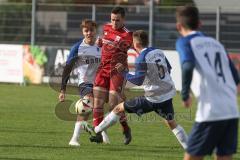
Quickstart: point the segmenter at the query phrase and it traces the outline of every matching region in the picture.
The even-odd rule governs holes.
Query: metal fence
[[[53,46],[70,46],[81,37],[80,24],[83,19],[87,18],[95,20],[99,25],[99,33],[101,33],[101,25],[109,21],[111,9],[115,6],[109,5],[98,5],[54,4],[36,3],[38,4],[24,3],[0,3],[0,43],[5,44],[29,44]],[[152,4],[149,6],[124,6],[126,10],[126,25],[130,30],[143,29],[149,32],[151,45],[153,45],[162,49],[175,49],[175,42],[179,35],[176,30],[175,25],[175,7],[157,7]],[[240,52],[240,8],[228,10],[217,7],[215,8],[209,8],[201,9],[200,12],[203,25],[201,29],[208,35],[215,37],[221,41],[230,52]]]

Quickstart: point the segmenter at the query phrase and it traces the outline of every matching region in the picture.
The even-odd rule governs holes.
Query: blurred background
[[[153,0],[153,5],[151,5],[151,0],[0,0],[0,43],[15,44],[29,44],[53,46],[70,46],[79,39],[81,31],[79,27],[80,21],[86,18],[95,20],[100,25],[109,21],[111,9],[116,5],[124,5],[127,12],[126,21],[126,25],[130,30],[143,29],[149,32],[151,36],[151,41],[152,45],[165,49],[175,50],[175,41],[178,36],[178,34],[175,28],[175,7],[178,5],[183,5],[187,3],[193,3],[199,7],[203,24],[202,30],[211,36],[215,37],[221,41],[229,51],[240,51],[240,28],[240,1],[235,0],[210,0],[212,1],[204,0]]]
[[[61,69],[69,53],[69,49],[74,43],[78,41],[81,36],[80,24],[83,19],[88,18],[96,21],[99,26],[99,34],[101,34],[101,26],[105,23],[109,22],[111,9],[117,5],[122,5],[126,11],[126,25],[129,30],[133,31],[139,29],[147,30],[149,34],[150,45],[166,50],[175,51],[175,42],[179,35],[176,30],[175,25],[175,12],[176,6],[183,5],[190,3],[195,5],[199,8],[203,25],[201,29],[204,33],[213,37],[219,40],[223,43],[237,67],[240,71],[239,63],[240,43],[240,1],[238,0],[174,0],[0,0],[0,44],[5,44],[24,45],[24,51],[28,50],[33,59],[40,61],[40,67],[44,71],[37,71],[42,74],[42,79],[37,81],[49,82],[49,76],[61,74]],[[40,51],[33,53],[36,49],[32,49],[32,45],[40,48],[44,55]],[[25,81],[30,79],[25,76]],[[173,63],[176,62],[174,57]],[[30,74],[33,74],[30,69]]]

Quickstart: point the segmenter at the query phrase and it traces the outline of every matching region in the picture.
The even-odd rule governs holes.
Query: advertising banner
[[[46,47],[46,48],[45,52],[48,60],[46,64],[44,66],[44,70],[45,70],[43,78],[43,83],[48,83],[50,87],[56,91],[60,91],[60,86],[62,79],[63,70],[66,63],[67,58],[70,53],[70,50],[66,47],[67,48],[55,47]],[[70,94],[78,94],[78,88],[77,90],[78,81],[77,70],[75,69],[74,68],[70,75],[70,77],[68,81],[68,86],[67,93]]]
[[[20,83],[23,83],[24,78],[23,77],[23,46],[21,45],[12,45],[0,44],[0,82]]]
[[[61,84],[61,77],[63,72],[63,68],[65,65],[65,63],[70,52],[69,48],[51,47],[46,47],[45,53],[46,53],[48,61],[45,65],[44,82],[46,83],[50,82],[51,83]],[[179,57],[177,51],[171,50],[164,50],[164,53],[170,63],[172,67],[171,74],[173,80],[175,84],[176,90],[181,91],[182,80],[181,79],[181,67]],[[131,73],[134,73],[135,69],[135,60],[138,55],[134,50],[129,50],[128,53],[128,61],[129,69]],[[230,57],[234,63],[240,74],[240,54],[235,54],[229,53]],[[68,83],[70,85],[74,85],[76,86],[78,82],[77,76],[77,72],[73,71],[70,77],[71,77]],[[134,85],[128,82],[127,87],[139,89],[137,88],[143,88]]]
[[[45,47],[42,47],[25,45],[22,47],[24,48],[23,63],[23,70],[25,81],[28,83],[38,84],[42,83],[42,78],[44,73],[44,69],[43,65],[47,62],[47,58],[44,52],[45,52]]]
[[[48,61],[45,65],[45,70],[43,82],[48,83],[60,84],[61,82],[61,77],[63,72],[63,68],[65,65],[65,63],[70,52],[69,48],[46,47],[45,53],[46,53]],[[165,54],[169,61],[172,66],[172,70],[171,74],[175,83],[176,87],[177,90],[181,90],[181,69],[177,52],[168,50],[169,51],[164,51]],[[135,69],[135,60],[138,55],[138,53],[132,49],[131,48],[128,52],[128,61],[129,69],[131,73],[134,73]],[[69,85],[77,85],[78,81],[77,76],[77,72],[73,71],[71,74],[68,84]],[[128,82],[126,86],[132,88],[136,89],[141,88],[143,87],[136,86]]]
[[[48,60],[46,64],[45,65],[45,70],[43,82],[47,82],[59,84],[61,83],[61,79],[63,71],[67,58],[70,53],[70,50],[67,48],[50,47],[46,47],[46,48],[45,52]],[[68,84],[76,85],[78,82],[77,74],[76,70],[73,70],[70,76],[70,78],[68,82]]]

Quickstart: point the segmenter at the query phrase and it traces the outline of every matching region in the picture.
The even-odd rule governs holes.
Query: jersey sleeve
[[[128,39],[127,37],[128,41],[128,44],[129,42],[127,49],[127,50],[131,48],[133,48],[133,37],[132,39],[133,32],[129,32],[128,35]]]
[[[195,59],[190,45],[190,41],[187,39],[179,38],[176,43],[176,49],[179,54],[181,64],[182,74],[182,85],[181,96],[183,101],[187,100],[189,98],[190,88],[191,83],[193,74],[193,70],[195,66]]]
[[[82,40],[78,42],[73,45],[70,51],[70,53],[67,59],[66,64],[69,64],[73,62],[71,61],[76,61],[76,60],[78,56],[78,50],[79,46],[82,42]]]
[[[182,85],[181,96],[183,101],[184,99],[184,101],[188,99],[189,97],[190,90],[190,86],[192,81],[194,66],[194,65],[195,64],[190,61],[186,61],[186,62],[182,64]]]
[[[145,57],[144,54],[140,54],[140,55],[136,60],[135,65],[136,71],[135,69],[135,74],[131,74],[127,72],[124,73],[124,75],[126,79],[127,80],[134,84],[139,86],[142,85],[145,78],[145,75],[147,71],[147,65],[145,61]]]
[[[190,61],[194,63],[195,61],[194,54],[193,56],[192,50],[190,45],[190,41],[187,39],[179,38],[176,43],[176,49],[179,54],[180,59],[181,63],[182,64],[187,61]]]
[[[133,36],[132,38],[133,32],[129,32],[129,35],[130,45],[128,49],[135,47],[133,45]]]
[[[65,91],[66,90],[66,86],[70,76],[70,74],[77,59],[78,54],[78,50],[79,46],[80,45],[82,41],[80,41],[78,42],[72,46],[71,51],[70,49],[70,53],[67,59],[66,64],[63,70],[61,85],[61,90]]]
[[[127,32],[129,33],[124,32],[126,33],[122,33],[122,35],[119,35],[123,37],[121,41],[119,41],[117,45],[118,45],[120,50],[125,53],[132,47],[133,40],[132,39],[132,32]]]

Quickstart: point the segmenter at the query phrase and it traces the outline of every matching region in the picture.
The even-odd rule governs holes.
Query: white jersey
[[[198,100],[198,107],[196,115],[196,122],[212,121],[230,119],[239,117],[238,109],[237,104],[237,92],[236,85],[233,78],[229,65],[229,61],[227,55],[223,46],[219,42],[212,38],[203,36],[197,36],[190,40],[191,47],[195,58],[195,64],[196,74],[194,74],[192,84],[192,90]],[[195,78],[197,75],[200,80],[196,81]]]
[[[147,72],[145,77],[144,84],[145,96],[148,101],[155,103],[160,103],[170,99],[173,98],[176,92],[175,87],[169,72],[170,68],[170,64],[168,64],[167,60],[164,54],[160,49],[148,48],[142,52],[144,52],[145,61],[147,65]]]
[[[85,43],[84,40],[82,40],[74,46],[68,58],[69,60],[67,61],[69,61],[74,58],[78,57],[78,59],[75,64],[74,68],[78,75],[78,85],[84,82],[93,84],[95,78],[96,72],[100,63],[100,59],[101,55],[100,52],[100,48],[96,45],[91,46],[91,45]],[[74,48],[75,46],[75,50]]]
[[[80,66],[77,68],[78,72],[78,76],[79,82],[78,84],[80,84],[84,82],[89,83],[93,83],[94,81],[97,69],[100,63],[101,52],[97,45],[92,46],[85,43],[84,40],[83,41],[79,46],[78,51],[78,55],[80,58],[77,65]]]

